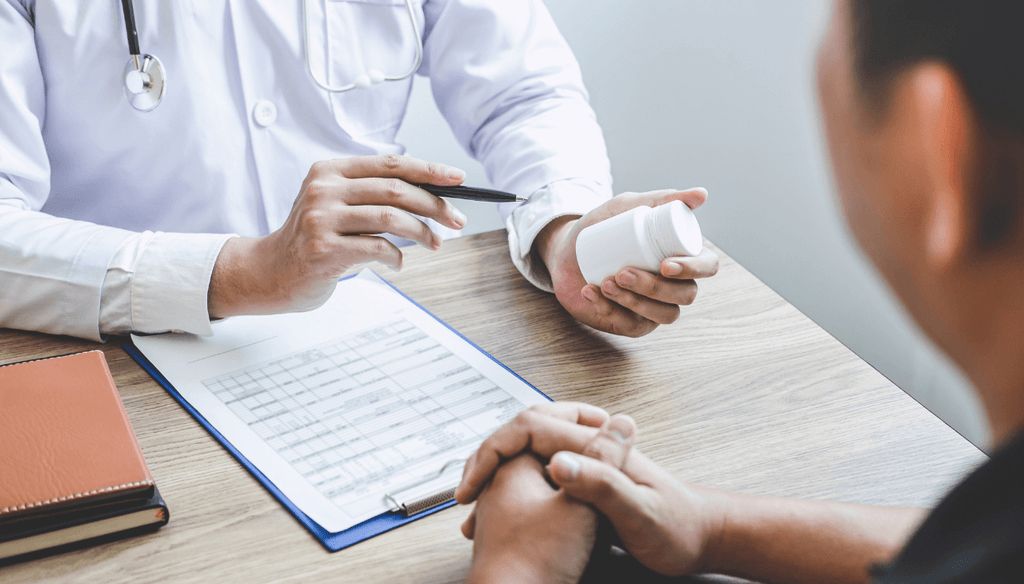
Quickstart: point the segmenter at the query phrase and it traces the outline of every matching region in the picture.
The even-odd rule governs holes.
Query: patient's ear
[[[925,260],[932,270],[943,272],[951,269],[958,259],[966,255],[973,234],[972,179],[971,169],[976,155],[977,124],[970,101],[957,74],[946,65],[938,63],[926,63],[913,67],[907,74],[907,91],[901,92],[906,112],[912,116],[910,127],[914,133],[911,143],[916,142],[923,158],[926,183],[922,187],[926,206],[923,226]]]

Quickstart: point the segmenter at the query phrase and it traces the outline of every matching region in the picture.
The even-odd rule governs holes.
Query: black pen
[[[528,199],[511,193],[496,190],[472,187],[460,186],[440,186],[429,184],[416,184],[416,186],[425,190],[436,196],[469,200],[475,201],[505,203],[506,202],[522,202]]]

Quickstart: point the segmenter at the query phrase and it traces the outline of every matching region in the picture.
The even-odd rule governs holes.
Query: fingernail
[[[665,269],[665,273],[668,275],[679,275],[682,271],[682,265],[676,262],[667,262]]]
[[[618,294],[618,290],[613,280],[609,279],[602,282],[602,290],[606,295],[610,296],[614,296]]]
[[[590,286],[583,288],[581,294],[588,302],[593,303],[597,301],[597,295]]]
[[[465,214],[463,213],[457,208],[453,206],[451,209],[451,214],[455,221],[459,226],[460,228],[465,226],[468,220]]]
[[[581,468],[581,463],[576,455],[566,452],[559,452],[554,455],[549,466],[553,469],[552,475],[560,482],[568,482],[575,481]]]
[[[621,443],[626,443],[628,439],[632,436],[633,431],[632,424],[626,418],[620,417],[614,417],[609,421],[608,434]]]
[[[624,286],[629,287],[636,285],[637,278],[635,274],[630,271],[626,271],[617,275],[616,282]]]
[[[448,178],[455,179],[465,179],[466,175],[466,172],[458,168],[454,167],[449,167],[446,174],[447,174]]]

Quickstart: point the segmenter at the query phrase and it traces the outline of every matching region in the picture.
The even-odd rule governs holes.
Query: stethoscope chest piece
[[[147,54],[142,55],[133,55],[126,65],[123,75],[123,84],[124,92],[131,106],[137,110],[145,112],[153,110],[160,104],[164,95],[166,84],[166,77],[164,67],[157,57]]]

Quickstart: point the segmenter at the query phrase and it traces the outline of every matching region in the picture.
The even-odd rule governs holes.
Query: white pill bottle
[[[613,276],[622,268],[628,266],[658,274],[662,260],[670,257],[697,256],[702,252],[702,234],[695,215],[692,210],[681,201],[677,200],[656,207],[640,206],[583,229],[578,236],[576,244],[577,261],[584,278],[588,283],[600,286],[605,277]]]

